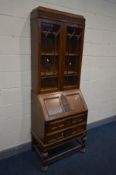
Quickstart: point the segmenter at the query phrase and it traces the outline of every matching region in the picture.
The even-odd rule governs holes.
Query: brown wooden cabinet
[[[87,108],[84,99],[80,90],[80,83],[81,65],[83,48],[83,44],[85,23],[85,19],[81,16],[76,15],[40,7],[38,7],[32,11],[31,16],[31,56],[32,78],[32,94],[31,98],[32,114],[32,144],[39,153],[43,163],[44,169],[48,161],[59,156],[63,155],[71,150],[79,148],[80,150],[84,149],[85,145],[86,136],[87,114]],[[78,146],[74,147],[67,151],[61,153],[54,157],[49,157],[49,151],[73,140],[77,140],[81,142]]]

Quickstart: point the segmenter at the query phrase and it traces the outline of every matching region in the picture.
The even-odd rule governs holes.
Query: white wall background
[[[82,66],[81,87],[83,93],[87,102],[89,110],[88,121],[89,123],[95,121],[112,116],[112,115],[116,115],[116,4],[115,0],[43,0],[0,0],[0,150],[2,150],[16,146],[30,141],[30,78],[30,23],[29,19],[31,10],[39,5],[82,15],[86,18],[86,24],[84,48],[83,62]]]

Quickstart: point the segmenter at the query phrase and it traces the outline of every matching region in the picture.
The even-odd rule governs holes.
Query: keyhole
[[[73,65],[71,64],[73,63],[69,62],[69,66]]]
[[[48,63],[51,61],[47,58],[46,61]]]

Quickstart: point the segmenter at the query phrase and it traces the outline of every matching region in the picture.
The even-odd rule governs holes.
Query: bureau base
[[[47,148],[43,147],[42,148],[41,142],[40,140],[36,138],[36,137],[32,132],[32,148],[39,156],[41,163],[41,171],[47,171],[49,164],[53,163],[53,162],[66,156],[70,154],[72,154],[77,151],[79,151],[83,153],[85,152],[86,141],[87,139],[86,135],[78,137],[78,138],[71,140],[66,143],[62,144],[59,146],[56,145],[54,148],[48,148],[48,151]]]

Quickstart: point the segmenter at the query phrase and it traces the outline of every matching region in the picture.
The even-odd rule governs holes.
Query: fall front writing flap
[[[58,92],[54,93],[44,94],[39,95],[39,98],[45,113],[45,117],[48,119],[50,118],[61,117],[65,116],[64,117],[68,114],[68,115],[72,115],[78,113],[84,112],[84,111],[88,109],[86,109],[86,105],[82,96],[82,95],[79,90],[71,90],[67,91]]]

